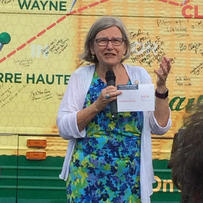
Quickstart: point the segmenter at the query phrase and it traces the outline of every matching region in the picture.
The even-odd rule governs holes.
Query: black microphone
[[[106,76],[105,77],[107,83],[107,87],[108,86],[112,85],[115,86],[115,83],[116,77],[113,71],[111,70],[110,70],[106,72]],[[117,101],[115,100],[111,102],[110,103],[110,110],[112,114],[112,117],[115,117],[117,113]]]

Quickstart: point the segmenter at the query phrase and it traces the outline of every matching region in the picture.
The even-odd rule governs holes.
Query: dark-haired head
[[[198,203],[203,202],[203,104],[199,104],[190,109],[190,115],[185,118],[183,125],[175,136],[174,139],[171,158],[170,162],[170,166],[172,169],[172,177],[173,181],[177,188],[181,189],[182,199],[182,203]]]

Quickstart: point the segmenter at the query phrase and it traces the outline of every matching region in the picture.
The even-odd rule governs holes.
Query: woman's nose
[[[109,40],[107,44],[106,48],[111,48],[112,50],[113,46],[113,45],[111,41]]]

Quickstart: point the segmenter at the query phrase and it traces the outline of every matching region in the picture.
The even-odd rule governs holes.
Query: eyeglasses
[[[119,46],[123,43],[124,39],[122,38],[114,38],[110,39],[106,38],[99,38],[95,39],[95,40],[98,46],[102,47],[106,47],[108,44],[110,40],[112,44],[114,46]]]

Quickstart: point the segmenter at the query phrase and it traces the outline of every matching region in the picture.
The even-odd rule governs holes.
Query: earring
[[[91,56],[91,58],[94,62],[96,58],[96,57],[93,53]]]

